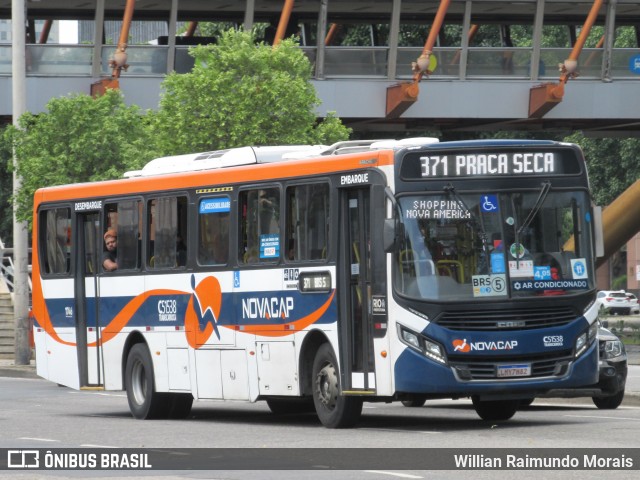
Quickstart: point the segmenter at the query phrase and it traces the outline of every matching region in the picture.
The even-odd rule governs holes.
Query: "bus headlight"
[[[589,328],[586,332],[582,333],[576,340],[575,347],[575,356],[576,358],[586,351],[596,338],[597,332],[597,324],[595,321]]]
[[[398,325],[398,332],[400,340],[405,344],[429,358],[442,364],[446,364],[446,360],[443,348],[440,344],[429,339],[418,333],[408,329],[402,325]]]
[[[418,350],[421,350],[420,344],[419,340],[418,335],[403,328],[401,330],[401,337],[404,342],[405,343],[413,347]]]
[[[425,350],[424,354],[428,357],[441,363],[446,363],[444,353],[440,345],[425,339]]]
[[[575,356],[577,357],[583,352],[586,347],[587,334],[586,332],[582,334],[577,338],[576,343],[575,349],[576,353]]]

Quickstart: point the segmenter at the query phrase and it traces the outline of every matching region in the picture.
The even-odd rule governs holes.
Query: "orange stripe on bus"
[[[135,297],[112,319],[110,323],[105,326],[101,339],[101,343],[104,344],[116,336],[126,325],[146,299],[152,296],[169,295],[184,295],[189,293],[184,291],[165,289],[158,289],[149,291]],[[97,346],[97,342],[89,343],[88,346]]]
[[[143,303],[151,296],[172,295],[184,295],[190,293],[177,290],[163,289],[155,289],[134,297],[104,328],[99,342],[92,342],[87,344],[88,347],[95,347],[103,344],[116,337],[133,317]],[[310,314],[300,319],[287,323],[287,328],[283,325],[244,325],[241,331],[247,333],[258,333],[263,336],[279,337],[286,336],[303,329],[317,321],[326,312],[334,298],[335,290],[322,306]],[[213,326],[209,321],[204,330],[200,330],[195,314],[192,295],[185,313],[185,324],[188,343],[194,348],[206,343],[213,331]],[[78,343],[66,341],[61,339],[52,324],[46,307],[34,309],[34,314],[44,330],[52,339],[61,344],[76,347]],[[236,325],[219,325],[226,328],[236,329]],[[38,290],[41,285],[37,280]]]
[[[376,151],[349,155],[332,156],[296,161],[287,161],[265,164],[252,164],[243,166],[143,177],[51,187],[40,189],[34,199],[34,209],[40,203],[85,198],[108,197],[125,194],[182,189],[209,186],[234,185],[243,182],[270,181],[314,175],[329,174],[393,164],[393,151]]]

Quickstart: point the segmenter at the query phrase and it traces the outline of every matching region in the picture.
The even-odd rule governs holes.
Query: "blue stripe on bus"
[[[227,293],[222,294],[221,309],[217,324],[222,326],[227,325],[271,325],[286,324],[303,318],[318,310],[332,294],[301,294],[298,290],[286,291]],[[185,293],[181,295],[159,295],[148,298],[126,324],[130,327],[151,326],[171,326],[184,325],[185,312],[192,294]],[[65,299],[47,299],[46,306],[54,328],[75,327],[75,314],[69,315],[70,308],[74,311],[74,298]],[[135,297],[102,297],[100,301],[100,327],[105,327]],[[327,324],[335,322],[337,318],[337,305],[335,297],[326,312],[316,323]],[[86,298],[87,326],[95,326],[95,298]]]

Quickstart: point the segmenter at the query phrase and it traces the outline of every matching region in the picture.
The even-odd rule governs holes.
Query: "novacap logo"
[[[452,343],[454,347],[454,351],[458,352],[462,352],[465,353],[470,351],[471,347],[467,342],[466,339],[461,340],[459,339],[455,339]]]
[[[467,342],[467,338],[461,340],[457,339],[453,340],[452,344],[454,348],[454,352],[459,352],[466,353],[470,351],[489,351],[508,350],[512,350],[517,347],[518,343],[517,340],[503,340],[493,341]]]
[[[193,334],[187,336],[187,340],[192,348],[197,348],[207,342],[212,333],[215,333],[218,339],[220,339],[220,334],[217,325],[221,309],[222,301],[222,293],[220,285],[217,279],[213,276],[204,278],[196,285],[195,275],[191,275],[191,283],[193,291],[185,313],[185,328]]]

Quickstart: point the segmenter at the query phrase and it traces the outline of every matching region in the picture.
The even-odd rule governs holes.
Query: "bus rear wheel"
[[[153,366],[151,356],[146,345],[142,343],[138,343],[132,347],[127,358],[125,373],[125,386],[130,410],[133,416],[138,419],[153,419],[166,417],[169,412],[168,398],[164,395],[155,391]]]
[[[478,396],[472,396],[472,402],[477,414],[484,420],[491,421],[503,421],[512,418],[520,405],[520,400],[492,400],[490,401],[480,400]]]
[[[321,423],[327,428],[348,428],[356,424],[360,417],[362,409],[362,398],[341,395],[341,390],[336,357],[330,345],[325,342],[317,351],[313,364],[313,399],[316,412]]]

